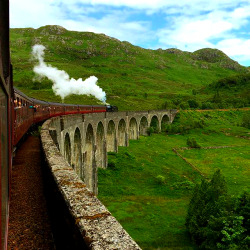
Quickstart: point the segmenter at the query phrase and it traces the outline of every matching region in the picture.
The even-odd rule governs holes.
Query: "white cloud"
[[[56,20],[62,18],[62,13],[59,6],[54,5],[54,4],[52,0],[45,0],[41,1],[33,0],[26,0],[22,1],[16,0],[10,0],[10,26],[13,27],[40,27],[41,25],[48,24],[55,24]]]
[[[218,9],[228,7],[226,8],[232,7],[239,6],[240,3],[246,4],[249,3],[249,0],[219,0],[221,1],[215,0],[209,0],[211,1],[203,0],[191,0],[193,1],[187,0],[178,1],[174,0],[153,0],[155,1],[149,0],[69,0],[66,2],[73,3],[81,3],[95,5],[102,5],[120,7],[127,7],[139,9],[154,9],[167,8],[177,6],[177,8],[181,8],[189,6],[193,9],[208,10]],[[188,10],[190,9],[185,9]]]
[[[176,47],[183,50],[194,51],[198,49],[206,47],[219,48],[229,55],[243,55],[243,51],[236,47],[239,46],[243,46],[245,51],[249,43],[239,38],[235,39],[235,32],[250,21],[247,19],[250,15],[250,8],[249,6],[245,8],[239,8],[229,11],[213,11],[207,14],[202,14],[195,16],[183,16],[172,18],[172,25],[159,30],[158,34],[159,40],[159,46],[164,47]],[[249,54],[247,58],[250,58]]]
[[[206,47],[216,47],[222,50],[225,45],[224,51],[230,51],[229,55],[243,57],[243,52],[236,46],[240,46],[246,50],[249,45],[250,9],[250,0],[191,0],[184,0],[180,1],[172,0],[66,0],[10,0],[10,21],[11,27],[32,27],[37,28],[44,25],[60,25],[70,30],[84,31],[88,31],[105,34],[122,40],[126,40],[134,44],[151,44],[152,47],[178,47],[179,49],[191,51]],[[156,16],[160,16],[159,21],[164,28],[155,28],[156,24],[151,20]],[[158,46],[153,45],[153,42],[158,39]],[[250,58],[248,52],[244,58]]]
[[[236,38],[232,39],[226,39],[219,42],[218,41],[217,47],[229,56],[233,58],[238,61],[249,61],[250,55],[250,39],[244,40],[246,39],[239,39]]]

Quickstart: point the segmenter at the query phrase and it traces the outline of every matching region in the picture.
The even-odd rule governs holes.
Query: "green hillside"
[[[35,76],[32,70],[35,64],[31,59],[31,47],[35,44],[41,44],[46,47],[45,56],[45,62],[60,69],[64,70],[73,78],[84,78],[94,75],[99,79],[98,84],[107,94],[107,102],[119,106],[120,110],[152,109],[182,105],[185,109],[189,100],[195,100],[201,107],[203,103],[211,102],[218,91],[207,87],[222,78],[244,73],[250,70],[240,65],[228,57],[221,51],[214,49],[201,49],[193,53],[181,51],[177,49],[157,50],[144,49],[133,45],[125,41],[120,41],[102,34],[69,31],[59,26],[45,26],[38,29],[31,28],[11,29],[11,54],[14,78],[14,85],[28,95],[33,97],[50,101],[61,101],[59,97],[54,95],[51,87],[52,83],[45,79],[40,83],[32,80]],[[99,102],[94,98],[83,96],[70,96],[65,99],[66,103],[94,104]],[[240,89],[233,92],[236,97],[240,97],[244,89]],[[227,98],[229,91],[223,95]],[[243,106],[248,105],[246,100]]]

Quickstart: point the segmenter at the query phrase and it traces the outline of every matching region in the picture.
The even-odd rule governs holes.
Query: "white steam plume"
[[[44,53],[45,47],[42,45],[34,45],[32,48],[32,53],[35,59],[36,59],[40,62],[33,68],[34,72],[40,76],[45,77],[51,80],[53,84],[52,88],[55,94],[60,96],[63,100],[67,96],[71,94],[75,94],[92,95],[104,103],[106,102],[106,93],[96,84],[99,78],[92,76],[83,81],[81,77],[77,80],[73,79],[75,78],[70,78],[68,74],[64,71],[51,66],[52,65],[47,65],[44,61]]]

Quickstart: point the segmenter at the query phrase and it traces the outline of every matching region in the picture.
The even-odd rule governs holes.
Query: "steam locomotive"
[[[12,74],[12,67],[10,61],[9,36],[9,0],[1,0],[0,3],[0,170],[0,182],[0,201],[1,207],[0,214],[1,218],[0,223],[0,232],[1,236],[0,245],[0,249],[7,249],[7,244],[9,205],[9,194],[12,159],[12,155],[13,149],[32,125],[50,118],[56,116],[72,114],[81,114],[103,112],[111,112],[118,111],[117,106],[105,105],[80,105],[56,103],[43,101],[28,97],[25,94],[13,87]]]

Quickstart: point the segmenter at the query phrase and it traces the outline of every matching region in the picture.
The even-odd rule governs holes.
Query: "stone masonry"
[[[146,135],[148,126],[152,125],[160,131],[164,124],[171,123],[176,115],[177,110],[157,110],[153,111],[129,112],[97,113],[81,115],[71,115],[53,118],[45,122],[42,127],[41,135],[42,145],[48,165],[63,197],[87,245],[92,249],[141,249],[127,233],[101,202],[97,198],[94,194],[97,194],[97,168],[107,168],[107,152],[118,152],[118,146],[129,146],[129,140],[138,139],[140,135]]]

